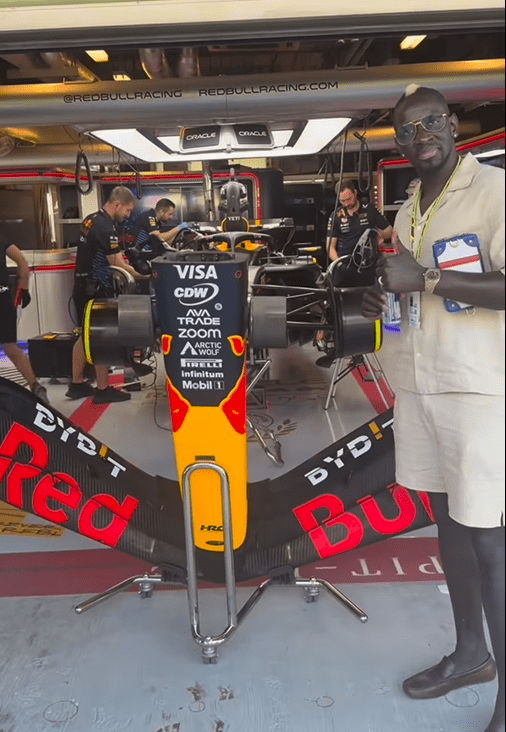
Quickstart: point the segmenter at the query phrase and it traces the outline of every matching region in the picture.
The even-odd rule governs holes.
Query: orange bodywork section
[[[182,482],[182,475],[186,467],[200,460],[214,462],[226,470],[230,486],[234,550],[240,548],[245,541],[248,523],[247,466],[245,376],[244,371],[233,391],[218,407],[192,407],[168,381],[168,389],[173,425],[173,435],[179,481]],[[191,482],[195,545],[200,549],[216,552],[223,552],[223,520],[220,479],[217,474],[207,471],[197,471],[192,475]]]

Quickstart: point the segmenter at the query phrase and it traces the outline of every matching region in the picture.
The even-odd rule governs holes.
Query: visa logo
[[[218,279],[216,268],[214,265],[199,264],[197,265],[192,264],[184,265],[176,265],[175,266],[180,279],[187,280],[191,280]]]

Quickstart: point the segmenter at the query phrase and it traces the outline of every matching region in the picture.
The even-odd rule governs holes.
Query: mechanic
[[[184,228],[188,228],[188,224],[184,222],[166,232],[161,231],[162,225],[166,224],[173,219],[174,213],[176,206],[170,199],[165,198],[159,200],[154,208],[142,213],[137,219],[134,236],[134,247],[144,253],[161,255],[164,249],[170,247],[179,232]]]
[[[134,207],[134,198],[130,190],[124,187],[116,187],[112,191],[107,202],[101,210],[87,217],[83,222],[77,252],[73,296],[80,324],[82,321],[86,305],[92,299],[114,297],[113,278],[110,267],[114,266],[125,270],[137,280],[149,279],[149,277],[138,274],[136,270],[126,263],[121,253],[117,225],[128,218]],[[95,366],[97,389],[84,381],[84,372],[86,364],[82,335],[75,344],[73,352],[73,380],[65,396],[73,400],[93,396],[94,403],[99,404],[126,401],[131,398],[131,394],[114,389],[108,385],[108,365],[99,365]]]
[[[499,673],[499,693],[492,719],[485,732],[505,732],[505,623],[504,432],[504,358],[505,258],[504,171],[480,163],[470,154],[460,160],[455,145],[459,124],[443,96],[436,90],[410,85],[393,112],[397,146],[416,170],[421,182],[414,196],[400,208],[395,224],[398,254],[382,258],[376,273],[385,292],[404,293],[401,335],[394,338],[396,399],[394,426],[397,482],[413,490],[429,492],[439,532],[440,551],[453,609],[457,640],[455,651],[433,667],[404,681],[403,690],[412,699],[431,699],[444,696],[454,689],[491,681]],[[373,288],[364,295],[363,315],[377,317],[385,307],[386,297]],[[487,618],[495,660],[489,654],[483,621],[483,608]],[[464,259],[475,271],[460,271]]]
[[[29,274],[28,264],[24,256],[16,246],[9,243],[6,236],[0,231],[0,343],[5,354],[26,380],[33,394],[46,403],[49,403],[46,390],[37,380],[27,355],[17,346],[17,314],[9,284],[9,274],[6,259],[6,255],[17,264],[17,282],[22,310],[28,306],[31,300],[28,288]]]
[[[377,259],[377,234],[384,240],[390,239],[392,234],[392,228],[387,219],[371,204],[363,205],[359,199],[355,184],[351,181],[345,181],[340,188],[339,201],[341,205],[336,214],[330,235],[329,256],[332,261],[340,260],[342,272],[342,286],[351,287],[374,285],[375,267]],[[369,229],[369,236],[365,233]]]

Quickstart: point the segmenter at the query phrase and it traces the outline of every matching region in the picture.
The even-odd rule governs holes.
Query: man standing
[[[457,688],[491,681],[499,673],[499,694],[491,722],[484,732],[505,732],[505,624],[504,433],[504,312],[505,284],[504,171],[479,164],[471,154],[460,160],[453,143],[458,134],[458,121],[439,91],[410,85],[393,112],[398,147],[415,168],[421,182],[414,196],[401,207],[395,223],[399,255],[385,257],[376,269],[384,291],[404,294],[402,332],[396,340],[396,400],[394,428],[398,482],[413,490],[429,492],[439,532],[440,551],[454,613],[457,639],[455,651],[435,666],[404,681],[403,691],[413,699],[435,699]],[[386,297],[371,289],[364,297],[363,314],[376,317],[385,307]],[[489,654],[483,623],[483,608],[488,621],[496,663]]]
[[[5,354],[26,380],[32,392],[43,401],[48,403],[48,399],[46,389],[38,383],[29,360],[25,353],[17,346],[17,314],[9,284],[9,275],[6,260],[6,256],[13,260],[17,266],[17,281],[20,297],[20,304],[23,309],[28,306],[31,300],[28,289],[29,269],[26,259],[18,248],[10,243],[0,231],[0,343]]]
[[[387,220],[372,204],[364,205],[360,202],[356,188],[353,182],[347,180],[341,187],[339,194],[339,201],[341,205],[336,214],[330,234],[329,256],[332,261],[342,260],[342,267],[346,274],[343,281],[343,285],[349,287],[374,285],[375,267],[377,256],[377,234],[383,239],[390,239],[392,232],[392,228]]]
[[[148,254],[152,254],[163,253],[164,248],[170,246],[181,229],[187,228],[187,223],[182,223],[167,232],[161,232],[162,224],[166,224],[173,219],[175,208],[175,204],[169,199],[164,198],[159,200],[154,209],[150,209],[139,216],[137,220],[134,236],[134,246],[141,251]]]
[[[109,298],[114,297],[113,278],[110,266],[118,267],[127,271],[136,279],[150,279],[139,274],[125,262],[120,251],[119,237],[116,225],[127,219],[134,208],[134,198],[130,190],[124,187],[115,187],[111,193],[107,202],[101,210],[87,217],[83,223],[77,253],[73,298],[77,309],[79,321],[81,324],[87,302],[96,298]],[[73,380],[65,396],[73,400],[93,396],[94,403],[101,404],[130,400],[131,395],[108,386],[108,366],[95,366],[97,389],[84,382],[84,373],[86,362],[82,337],[74,345],[73,358]]]

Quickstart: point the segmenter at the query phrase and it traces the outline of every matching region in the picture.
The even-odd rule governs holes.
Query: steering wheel
[[[179,231],[170,246],[178,251],[189,249],[200,251],[207,248],[206,245],[206,237],[193,230],[194,229],[184,228]]]

